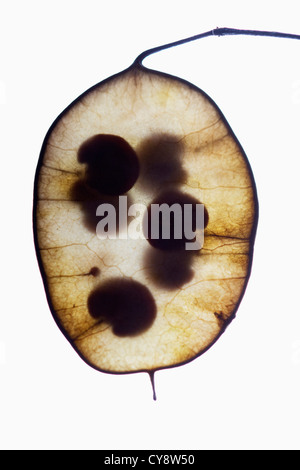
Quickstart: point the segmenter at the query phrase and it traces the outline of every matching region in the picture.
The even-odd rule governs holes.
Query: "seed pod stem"
[[[149,49],[143,52],[138,56],[134,62],[135,65],[142,65],[143,60],[148,56],[166,49],[184,44],[200,39],[211,36],[243,35],[254,36],[273,37],[291,39],[295,39],[300,40],[300,35],[287,33],[267,31],[249,30],[238,29],[232,28],[223,27],[221,28],[216,28],[210,31],[206,32],[173,42],[163,45]]]
[[[152,387],[153,393],[153,400],[156,401],[157,399],[155,387],[155,383],[154,378],[155,371],[152,371],[148,372],[150,379]]]

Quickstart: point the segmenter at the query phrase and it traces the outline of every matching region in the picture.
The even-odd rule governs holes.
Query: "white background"
[[[208,38],[149,57],[145,65],[185,78],[207,92],[222,110],[249,158],[257,184],[260,206],[260,215],[252,275],[236,319],[221,338],[206,354],[187,365],[156,373],[157,402],[153,402],[149,379],[146,374],[117,376],[99,373],[86,365],[77,355],[54,323],[47,304],[34,250],[31,217],[34,174],[42,142],[49,127],[59,113],[87,88],[130,65],[137,55],[146,49],[222,26],[300,33],[298,2],[185,0],[118,1],[66,0],[28,1],[0,0],[0,42],[1,270],[0,377],[0,449],[300,449],[300,275],[299,235],[300,157],[300,41],[248,37]]]

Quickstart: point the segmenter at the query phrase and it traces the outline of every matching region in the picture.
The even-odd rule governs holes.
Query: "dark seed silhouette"
[[[190,220],[190,226],[191,234],[196,232],[197,206],[201,204],[197,199],[188,194],[173,189],[159,193],[159,196],[151,201],[144,218],[144,226],[147,227],[147,241],[155,248],[165,251],[169,251],[186,250],[186,243],[193,239],[187,237],[185,225],[186,206],[189,206],[191,211]],[[208,213],[205,208],[202,224],[204,228],[208,225]],[[157,212],[153,210],[153,206],[156,206]],[[167,225],[167,231],[163,231]],[[157,213],[159,217],[154,217]],[[155,223],[158,227],[154,227]]]
[[[156,315],[156,307],[154,299],[147,287],[135,281],[121,278],[104,283],[91,293],[88,299],[88,309],[91,316],[96,319],[102,319],[111,324],[114,334],[121,337],[134,336],[142,333],[148,329],[152,324]]]
[[[139,170],[139,164],[137,156],[135,152],[129,144],[123,138],[113,135],[98,134],[90,138],[81,145],[78,152],[78,162],[86,164],[86,170],[85,177],[87,185],[101,194],[110,195],[120,195],[130,190],[138,178]]]

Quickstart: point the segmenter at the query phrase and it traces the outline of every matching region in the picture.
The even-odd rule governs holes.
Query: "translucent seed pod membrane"
[[[258,210],[255,185],[250,166],[243,150],[216,104],[200,89],[179,78],[148,69],[136,61],[131,67],[88,90],[67,108],[52,125],[44,141],[36,173],[34,200],[34,230],[37,255],[51,311],[60,329],[79,355],[91,366],[103,372],[118,373],[148,372],[152,377],[157,370],[183,364],[199,356],[217,340],[234,317],[245,290],[250,273]],[[203,207],[203,244],[196,249],[188,249],[184,232],[181,238],[173,235],[175,212],[160,214],[160,223],[169,215],[170,236],[165,239],[159,231],[158,238],[150,237],[154,219],[151,210],[153,204],[180,207],[183,214],[185,205],[190,206],[192,225],[195,230],[195,207]]]

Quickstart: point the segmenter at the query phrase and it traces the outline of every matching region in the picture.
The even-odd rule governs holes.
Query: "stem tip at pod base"
[[[157,399],[155,387],[155,376],[154,378],[155,373],[156,372],[152,371],[148,373],[150,374],[149,375],[151,383],[153,394],[153,400],[156,401]]]

